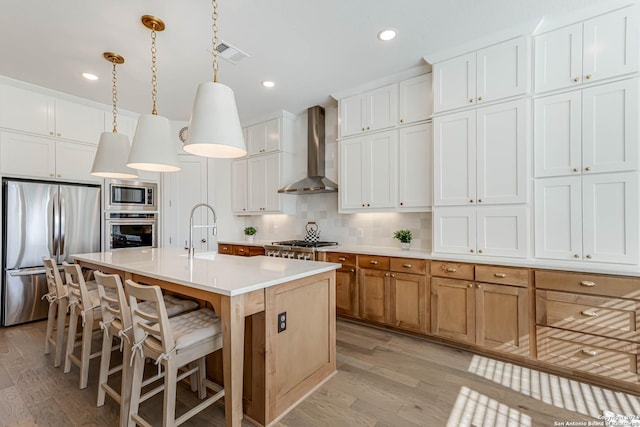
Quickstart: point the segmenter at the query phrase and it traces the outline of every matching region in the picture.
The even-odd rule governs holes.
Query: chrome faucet
[[[189,243],[188,250],[189,258],[193,258],[195,250],[193,244],[193,228],[213,228],[212,236],[216,236],[217,232],[217,218],[216,213],[213,207],[208,204],[204,203],[197,203],[192,209],[190,214],[189,225]],[[212,212],[213,216],[213,224],[209,225],[209,224],[205,225],[195,226],[193,224],[193,217],[196,209],[200,207],[206,207]]]

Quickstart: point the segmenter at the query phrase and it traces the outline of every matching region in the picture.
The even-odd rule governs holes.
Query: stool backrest
[[[161,341],[162,348],[164,353],[168,353],[174,349],[175,345],[169,324],[169,320],[160,287],[156,286],[141,285],[131,280],[125,280],[125,290],[129,297],[129,304],[131,309],[134,338],[137,343],[144,339],[145,334],[152,336]],[[156,307],[156,313],[149,313],[141,310],[138,303],[144,301],[149,301]]]
[[[97,283],[98,295],[99,293],[103,322],[111,322],[115,319],[119,320],[122,324],[122,329],[127,331],[131,324],[131,313],[124,290],[120,276],[116,274],[106,274],[99,271],[95,271],[94,276]],[[104,290],[105,288],[113,290],[116,297],[114,298]]]
[[[54,260],[55,259],[43,257],[43,263],[45,268],[45,272],[47,280],[47,284],[49,293],[57,297],[58,299],[66,297],[68,294],[67,288],[61,277],[60,273]]]
[[[65,277],[70,300],[77,300],[83,309],[91,308],[91,301],[89,297],[88,292],[81,268],[78,264],[70,264],[63,261],[63,269],[65,273]]]

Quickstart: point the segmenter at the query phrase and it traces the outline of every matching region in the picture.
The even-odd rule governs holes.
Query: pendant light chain
[[[113,127],[113,133],[117,133],[117,78],[116,65],[116,61],[114,58],[112,61],[113,65],[112,74],[112,103],[113,123],[112,121]]]
[[[152,99],[153,103],[152,114],[157,116],[157,110],[156,106],[157,102],[157,59],[156,36],[155,23],[151,30],[151,37],[152,45],[151,43],[152,65],[151,69],[152,71]]]
[[[214,82],[218,82],[218,42],[219,44],[218,35],[218,27],[217,23],[218,17],[217,4],[217,0],[212,0],[213,11],[212,16],[212,22],[213,20],[212,29],[213,34],[212,39],[212,44],[213,48],[212,50],[213,60],[213,64]]]

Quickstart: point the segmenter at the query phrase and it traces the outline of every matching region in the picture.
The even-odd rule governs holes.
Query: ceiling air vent
[[[234,64],[238,63],[249,56],[248,54],[226,42],[221,40],[218,45],[217,49],[219,53],[219,57],[224,59]]]

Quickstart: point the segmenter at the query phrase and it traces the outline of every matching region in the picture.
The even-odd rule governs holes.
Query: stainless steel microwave
[[[157,211],[157,183],[137,181],[114,180],[106,180],[105,203],[106,210],[128,210]]]

